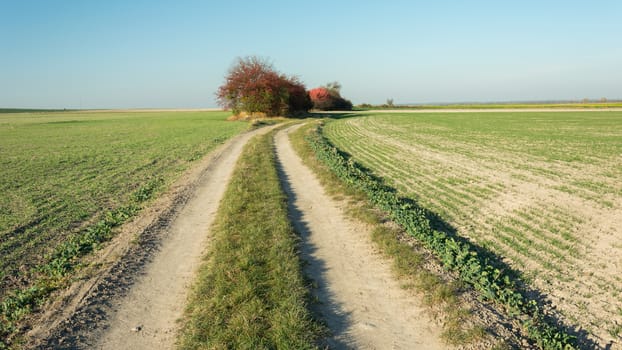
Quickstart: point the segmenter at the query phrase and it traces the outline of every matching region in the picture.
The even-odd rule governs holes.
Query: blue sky
[[[0,107],[59,108],[177,108],[216,107],[214,93],[236,57],[255,55],[269,58],[280,72],[299,76],[309,89],[334,80],[343,84],[342,94],[356,103],[383,103],[390,97],[397,103],[541,100],[594,98],[622,98],[622,1],[530,1],[416,1],[383,1],[317,0],[300,2],[268,0],[263,1],[221,0],[190,1],[122,0],[0,0]]]

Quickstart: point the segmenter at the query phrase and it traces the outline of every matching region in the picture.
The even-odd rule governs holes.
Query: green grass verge
[[[327,192],[336,199],[344,199],[348,201],[347,213],[354,218],[370,225],[372,229],[372,240],[384,255],[391,260],[393,269],[399,278],[403,287],[412,288],[424,296],[424,302],[431,314],[436,318],[441,317],[443,326],[443,340],[452,345],[463,345],[474,343],[486,337],[486,328],[472,321],[470,308],[460,300],[461,287],[460,283],[446,281],[438,275],[426,269],[425,265],[432,257],[419,247],[412,247],[403,240],[404,232],[394,226],[384,224],[387,218],[368,201],[364,192],[351,186],[346,185],[333,171],[317,158],[316,154],[306,139],[316,126],[316,123],[308,123],[290,135],[292,145],[305,164],[312,169]],[[503,341],[499,341],[497,345],[502,346]]]
[[[307,308],[308,294],[298,254],[299,239],[289,221],[287,213],[287,198],[280,186],[273,149],[273,133],[255,138],[249,142],[236,166],[234,174],[222,201],[212,233],[213,239],[198,276],[185,315],[184,323],[179,342],[181,349],[276,349],[316,349],[316,340],[323,329],[312,318]]]

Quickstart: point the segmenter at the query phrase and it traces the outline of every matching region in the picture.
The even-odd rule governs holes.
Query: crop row
[[[437,154],[422,158],[421,153],[409,152],[395,140],[388,140],[374,133],[366,133],[353,127],[352,123],[340,122],[330,124],[330,137],[340,146],[357,157],[364,165],[391,181],[392,185],[408,196],[413,198],[441,214],[443,218],[458,226],[472,226],[474,217],[487,218],[467,233],[478,242],[493,241],[498,245],[506,246],[496,252],[512,256],[513,263],[524,266],[520,261],[527,260],[532,267],[534,263],[545,269],[558,274],[558,268],[572,266],[571,258],[577,255],[575,246],[577,242],[571,235],[559,235],[567,231],[554,228],[540,228],[534,224],[542,213],[521,218],[523,211],[531,207],[517,208],[504,215],[489,215],[487,205],[492,199],[504,197],[508,190],[504,184],[464,169],[466,161],[460,164],[455,164],[447,159],[435,160]],[[366,139],[366,143],[352,142],[362,138]],[[451,167],[451,172],[447,173],[447,167]],[[551,208],[540,208],[547,212]],[[562,263],[551,265],[551,261]],[[472,166],[477,169],[478,164]]]
[[[498,167],[514,170],[521,170],[530,176],[537,176],[555,180],[565,184],[560,190],[595,202],[606,207],[611,207],[615,201],[612,195],[622,190],[618,181],[609,181],[621,175],[620,170],[612,166],[611,160],[620,148],[620,141],[604,135],[603,132],[618,131],[619,125],[607,125],[607,129],[602,129],[591,116],[580,120],[574,120],[577,116],[567,114],[568,121],[563,121],[564,126],[550,124],[556,122],[560,124],[556,116],[541,117],[535,114],[514,118],[508,115],[503,116],[502,125],[498,117],[486,117],[491,126],[479,125],[476,118],[472,121],[458,116],[437,121],[426,120],[415,122],[410,118],[366,118],[357,121],[367,130],[374,130],[386,135],[387,128],[391,128],[391,138],[407,141],[411,144],[421,145],[428,149],[455,154],[457,149],[463,157],[480,160],[482,165],[493,164]],[[578,163],[583,173],[577,174]],[[532,117],[539,118],[530,123]],[[599,135],[598,139],[591,135]]]
[[[475,246],[466,240],[457,238],[449,233],[432,228],[427,212],[408,199],[401,198],[395,191],[367,172],[351,158],[343,154],[322,135],[322,130],[319,126],[315,133],[309,136],[308,141],[319,159],[323,162],[346,183],[366,193],[372,203],[389,214],[392,219],[418,240],[428,249],[435,254],[446,268],[457,273],[463,281],[474,287],[485,299],[501,303],[510,314],[519,316],[529,337],[544,349],[574,349],[575,338],[566,332],[544,313],[536,301],[527,297],[525,292],[519,286],[521,282],[490,254]]]
[[[362,164],[387,179],[406,196],[418,200],[425,206],[439,213],[453,225],[460,228],[461,234],[474,239],[480,244],[492,241],[501,248],[496,253],[511,257],[515,266],[543,269],[549,277],[558,276],[560,268],[565,271],[575,264],[579,247],[585,242],[579,242],[570,232],[576,232],[576,217],[568,217],[568,212],[557,225],[543,222],[544,218],[554,220],[562,215],[555,211],[555,203],[551,204],[550,199],[536,193],[537,199],[515,205],[505,200],[528,199],[525,195],[516,189],[536,181],[509,179],[507,173],[513,173],[512,169],[481,172],[481,168],[491,168],[499,162],[475,161],[463,157],[465,146],[456,151],[431,151],[412,140],[385,138],[386,133],[369,125],[368,117],[351,121],[332,123],[327,127],[326,134],[335,144],[354,155]],[[353,141],[362,137],[368,140],[364,144]]]

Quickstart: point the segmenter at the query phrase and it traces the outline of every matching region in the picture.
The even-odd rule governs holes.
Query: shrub
[[[328,110],[332,108],[333,102],[332,97],[327,89],[323,87],[318,87],[320,88],[315,88],[309,91],[309,95],[311,100],[313,104],[313,109],[324,110]]]
[[[231,109],[235,115],[244,112],[252,115],[262,113],[268,116],[291,115],[308,111],[312,105],[304,85],[296,77],[289,77],[279,73],[266,60],[253,56],[245,58],[239,58],[229,71],[224,84],[220,86],[216,94],[219,105],[226,109]]]
[[[309,96],[313,105],[313,108],[317,110],[352,110],[352,103],[348,100],[344,99],[340,94],[341,85],[336,82],[328,84],[324,87],[315,88],[309,91]]]
[[[304,85],[295,78],[291,78],[286,81],[288,96],[288,112],[283,114],[294,115],[309,111],[313,106],[312,102],[308,94]]]

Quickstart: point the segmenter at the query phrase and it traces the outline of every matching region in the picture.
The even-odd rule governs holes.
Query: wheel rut
[[[440,327],[429,318],[414,296],[402,289],[392,274],[389,262],[378,253],[371,242],[369,229],[363,225],[347,218],[342,207],[326,195],[321,185],[311,170],[304,165],[291,146],[288,135],[296,126],[277,132],[275,139],[276,151],[281,179],[289,200],[289,209],[291,218],[302,239],[302,255],[306,265],[305,272],[314,282],[313,296],[319,301],[313,311],[325,321],[331,333],[324,343],[331,349],[363,348],[368,349],[448,349],[447,345],[442,343],[440,336]]]

